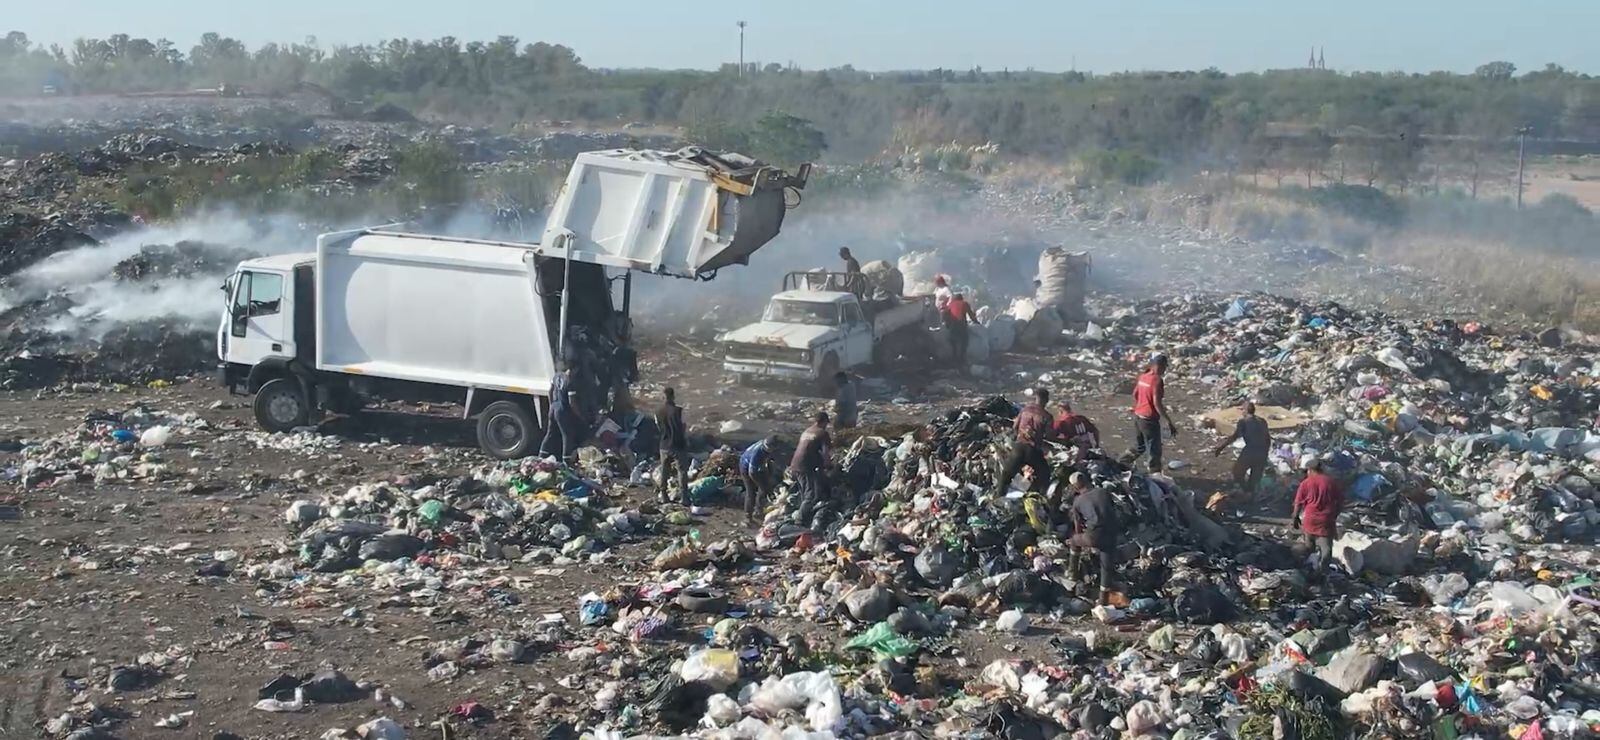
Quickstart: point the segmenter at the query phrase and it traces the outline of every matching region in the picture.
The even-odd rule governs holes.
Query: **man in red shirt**
[[[1337,481],[1325,474],[1321,460],[1313,459],[1306,463],[1306,477],[1299,485],[1293,503],[1291,518],[1294,526],[1302,532],[1307,543],[1315,547],[1317,554],[1313,569],[1313,577],[1319,581],[1332,562],[1332,542],[1338,537],[1337,518],[1343,506],[1343,493]]]
[[[1162,468],[1161,420],[1165,419],[1167,428],[1174,439],[1178,436],[1178,431],[1164,402],[1164,374],[1168,366],[1168,357],[1159,353],[1152,356],[1144,371],[1137,379],[1133,394],[1134,398],[1133,412],[1136,430],[1136,446],[1123,457],[1123,463],[1131,465],[1148,450],[1150,457],[1150,472],[1159,472]]]
[[[1088,449],[1098,448],[1100,446],[1098,429],[1086,416],[1075,413],[1068,402],[1062,402],[1060,406],[1062,413],[1055,419],[1052,430],[1054,437],[1064,442]]]
[[[943,312],[945,328],[949,331],[954,360],[958,370],[964,374],[968,371],[967,357],[969,338],[969,321],[976,322],[976,317],[970,305],[961,293],[956,293],[945,306]]]
[[[1030,488],[1031,492],[1042,492],[1049,477],[1049,467],[1043,452],[1043,443],[1052,433],[1052,417],[1046,409],[1049,399],[1049,391],[1043,388],[1035,388],[1034,401],[1025,405],[1017,415],[1014,424],[1015,441],[1011,455],[996,482],[997,495],[1005,495],[1012,480],[1025,465],[1033,470]]]

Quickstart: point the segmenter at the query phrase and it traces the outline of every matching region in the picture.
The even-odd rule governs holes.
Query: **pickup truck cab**
[[[893,296],[864,302],[865,286],[859,275],[838,273],[790,273],[784,280],[784,290],[772,296],[760,321],[726,333],[720,338],[725,347],[724,370],[744,381],[760,378],[812,382],[828,386],[838,371],[892,360],[891,349],[917,340],[934,316],[926,298]]]

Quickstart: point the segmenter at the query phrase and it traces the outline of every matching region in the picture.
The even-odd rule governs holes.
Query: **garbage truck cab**
[[[348,414],[377,399],[460,403],[464,418],[477,417],[478,444],[492,456],[509,460],[534,453],[549,415],[552,384],[560,367],[567,366],[583,414],[593,416],[611,393],[630,382],[635,368],[627,367],[632,277],[635,272],[707,280],[723,267],[747,263],[749,255],[777,234],[786,209],[785,189],[803,187],[808,167],[798,177],[736,154],[717,155],[692,148],[669,153],[621,150],[580,154],[552,209],[541,243],[503,242],[369,229],[322,234],[314,251],[243,261],[224,285],[225,309],[216,334],[221,380],[231,392],[252,395],[256,421],[268,431],[286,431],[316,423],[324,411]]]

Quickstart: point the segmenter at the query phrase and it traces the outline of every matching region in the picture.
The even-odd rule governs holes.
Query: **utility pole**
[[[1524,174],[1525,160],[1525,139],[1527,134],[1531,132],[1531,127],[1523,126],[1516,129],[1519,144],[1518,149],[1517,190],[1517,209],[1521,210],[1523,206]]]
[[[741,79],[744,75],[745,68],[744,53],[744,38],[747,21],[741,20],[735,22],[739,29],[739,63],[738,74]]]

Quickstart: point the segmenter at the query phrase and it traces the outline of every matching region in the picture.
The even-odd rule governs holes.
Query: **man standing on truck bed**
[[[1012,452],[996,482],[996,493],[1001,496],[1005,495],[1012,480],[1025,465],[1033,470],[1029,491],[1042,493],[1049,477],[1049,466],[1043,451],[1044,441],[1051,432],[1053,419],[1046,409],[1050,395],[1047,389],[1037,388],[1034,393],[1034,399],[1020,410],[1014,422],[1015,441]]]
[[[1148,451],[1150,456],[1150,472],[1160,472],[1162,468],[1161,422],[1164,418],[1173,439],[1178,436],[1178,431],[1164,402],[1164,375],[1169,361],[1165,354],[1158,353],[1153,355],[1138,378],[1133,392],[1134,398],[1133,412],[1136,430],[1136,445],[1123,458],[1124,464],[1131,464]]]
[[[839,251],[839,257],[845,262],[845,274],[858,274],[862,272],[861,264],[852,254],[848,247],[841,247]]]
[[[581,403],[576,390],[573,386],[570,372],[564,363],[559,363],[551,382],[549,425],[540,447],[540,455],[546,457],[559,455],[562,460],[570,462],[575,449],[582,441],[582,420],[580,416]]]
[[[830,495],[826,469],[830,463],[832,440],[829,430],[830,416],[825,412],[818,412],[814,418],[814,423],[803,432],[798,441],[789,470],[795,477],[799,490],[798,523],[802,526],[810,526],[814,511],[819,504],[826,506]]]
[[[675,404],[675,388],[667,387],[664,391],[664,402],[656,413],[656,423],[661,435],[657,492],[658,500],[663,503],[669,502],[668,485],[669,468],[675,471],[681,503],[686,506],[690,504],[687,480],[687,432],[682,408]]]
[[[955,293],[944,309],[944,325],[949,333],[954,362],[958,371],[964,375],[969,371],[967,356],[970,337],[969,322],[976,322],[976,317],[970,305],[961,293]]]

